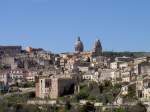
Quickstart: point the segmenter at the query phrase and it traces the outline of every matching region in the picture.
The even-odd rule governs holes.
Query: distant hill
[[[145,56],[150,56],[150,52],[130,52],[124,51],[126,52],[119,52],[109,51],[105,51],[104,50],[103,55],[109,57],[123,56],[134,57],[135,58]]]

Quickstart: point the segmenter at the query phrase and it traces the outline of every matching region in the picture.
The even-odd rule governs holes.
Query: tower
[[[81,40],[80,41],[80,37],[78,37],[76,42],[75,45],[75,52],[76,52],[78,53],[83,52],[84,48],[84,46]]]
[[[92,51],[92,55],[94,56],[98,56],[102,55],[102,47],[101,43],[99,39],[98,38],[95,42],[94,47]]]

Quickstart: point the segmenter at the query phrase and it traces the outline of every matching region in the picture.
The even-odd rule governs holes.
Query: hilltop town
[[[79,36],[75,43],[73,52],[71,52],[56,54],[52,52],[49,52],[41,48],[36,48],[28,47],[24,49],[20,46],[0,46],[0,92],[1,90],[0,99],[0,110],[12,112],[20,109],[20,112],[26,112],[28,109],[33,112],[35,111],[42,112],[136,112],[149,112],[150,106],[150,57],[146,56],[138,57],[131,55],[126,56],[108,55],[105,54],[102,47],[101,41],[98,38],[95,42],[92,49],[87,51],[84,49],[84,45]]]

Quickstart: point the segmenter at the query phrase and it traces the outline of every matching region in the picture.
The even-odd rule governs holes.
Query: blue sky
[[[73,51],[74,49],[74,42],[79,35],[85,46],[85,49],[88,50],[92,49],[94,41],[98,38],[101,40],[104,50],[125,51],[150,51],[150,0],[0,0],[0,45],[22,45],[23,47],[30,46],[37,47],[41,47],[47,50],[56,52]]]

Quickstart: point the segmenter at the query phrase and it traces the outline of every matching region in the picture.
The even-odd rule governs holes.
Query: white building
[[[9,87],[9,75],[7,71],[1,71],[0,74],[0,91],[7,90]]]
[[[22,81],[24,78],[25,74],[24,70],[20,69],[14,69],[16,70],[11,70],[9,73],[10,77],[13,81],[22,82]]]
[[[4,71],[0,72],[0,82],[3,82],[5,86],[6,85],[8,84],[8,74],[9,76],[8,72]]]
[[[131,77],[129,76],[131,76],[131,72],[129,71],[125,71],[127,72],[123,72],[121,73],[122,81],[123,82],[130,82]]]
[[[126,87],[122,87],[122,95],[127,95],[128,93],[128,86],[124,86]]]
[[[143,99],[150,100],[150,87],[148,88],[144,88],[142,92]]]
[[[129,62],[122,62],[124,63],[120,63],[119,66],[120,69],[127,68],[129,64],[127,63]]]
[[[35,76],[39,75],[38,74],[36,71],[28,71],[28,73],[26,73],[25,78],[28,82],[35,82]]]
[[[100,74],[101,76],[100,72],[90,72],[86,73],[82,75],[82,79],[87,80],[94,81],[95,82],[99,82],[100,80]]]
[[[110,68],[113,69],[118,69],[119,67],[119,63],[117,62],[114,62],[110,63]]]

